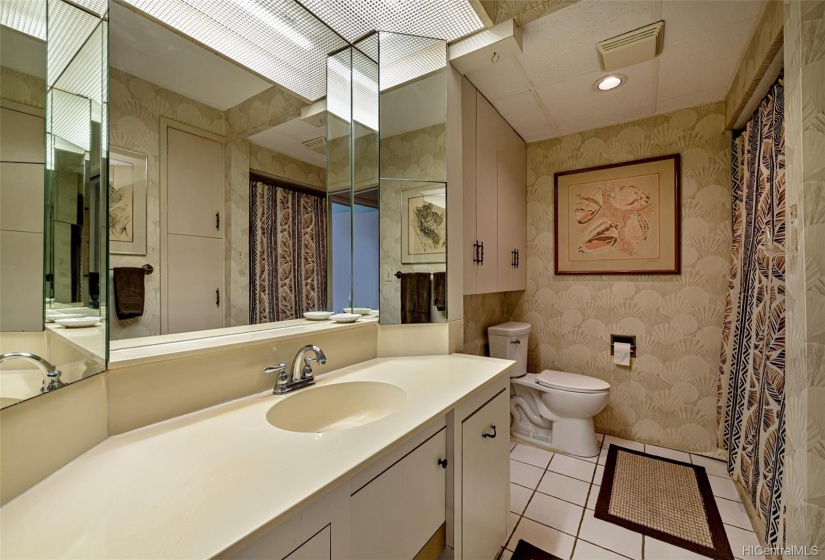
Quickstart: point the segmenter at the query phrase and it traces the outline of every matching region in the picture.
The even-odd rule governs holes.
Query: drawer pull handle
[[[496,438],[497,434],[495,425],[491,425],[492,430],[492,434],[486,433],[482,434],[483,439],[484,438]]]
[[[446,469],[448,465],[448,460],[446,459],[439,459],[438,461],[438,465],[442,467],[444,469]]]

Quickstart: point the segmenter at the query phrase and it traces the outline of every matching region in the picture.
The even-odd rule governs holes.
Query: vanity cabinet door
[[[328,525],[299,547],[283,559],[285,560],[331,560],[331,527]]]
[[[499,116],[498,139],[498,280],[497,291],[525,290],[526,286],[526,144],[505,120]]]
[[[476,167],[477,237],[481,246],[479,250],[480,262],[477,266],[476,275],[476,293],[489,293],[498,291],[497,283],[498,235],[498,170],[497,139],[500,116],[493,107],[481,94],[477,93]]]
[[[351,558],[361,560],[408,560],[413,559],[446,520],[446,470],[438,461],[446,459],[446,429],[444,428],[351,495],[350,504],[351,538]]]
[[[509,509],[509,392],[504,390],[464,420],[462,424],[463,459],[462,468],[462,550],[464,559],[495,558],[506,537],[507,514]]]

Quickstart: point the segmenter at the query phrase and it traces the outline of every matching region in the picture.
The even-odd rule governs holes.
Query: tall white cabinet
[[[225,220],[223,215],[224,195],[223,144],[217,139],[169,124],[164,129],[166,133],[166,149],[162,154],[165,177],[162,213],[165,218],[162,248],[163,298],[162,329],[163,333],[175,333],[224,327],[224,285],[224,240]]]
[[[466,78],[462,78],[463,189],[464,193],[463,217],[464,249],[464,295],[526,289],[526,144],[495,109]]]

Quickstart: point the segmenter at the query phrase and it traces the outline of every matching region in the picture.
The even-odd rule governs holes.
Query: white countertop
[[[397,385],[408,394],[403,408],[378,421],[348,430],[318,434],[289,432],[270,426],[264,415],[281,398],[266,392],[110,438],[0,509],[0,558],[207,558],[219,553],[265,525],[282,520],[371,462],[413,436],[416,431],[445,413],[470,394],[505,374],[512,361],[455,354],[447,356],[377,359],[319,376],[318,385],[359,380],[381,381]]]

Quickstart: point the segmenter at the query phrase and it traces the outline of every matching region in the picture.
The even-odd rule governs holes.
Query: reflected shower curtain
[[[781,545],[783,541],[783,517],[782,487],[785,434],[784,418],[785,344],[785,180],[783,83],[781,75],[732,146],[732,190],[733,250],[723,332],[718,400],[718,440],[720,447],[728,451],[728,472],[746,489],[755,508],[766,524],[765,539],[769,545]]]
[[[255,324],[299,318],[306,311],[326,309],[327,294],[326,215],[326,201],[324,197],[295,191],[265,182],[253,180],[250,185],[250,324]]]

